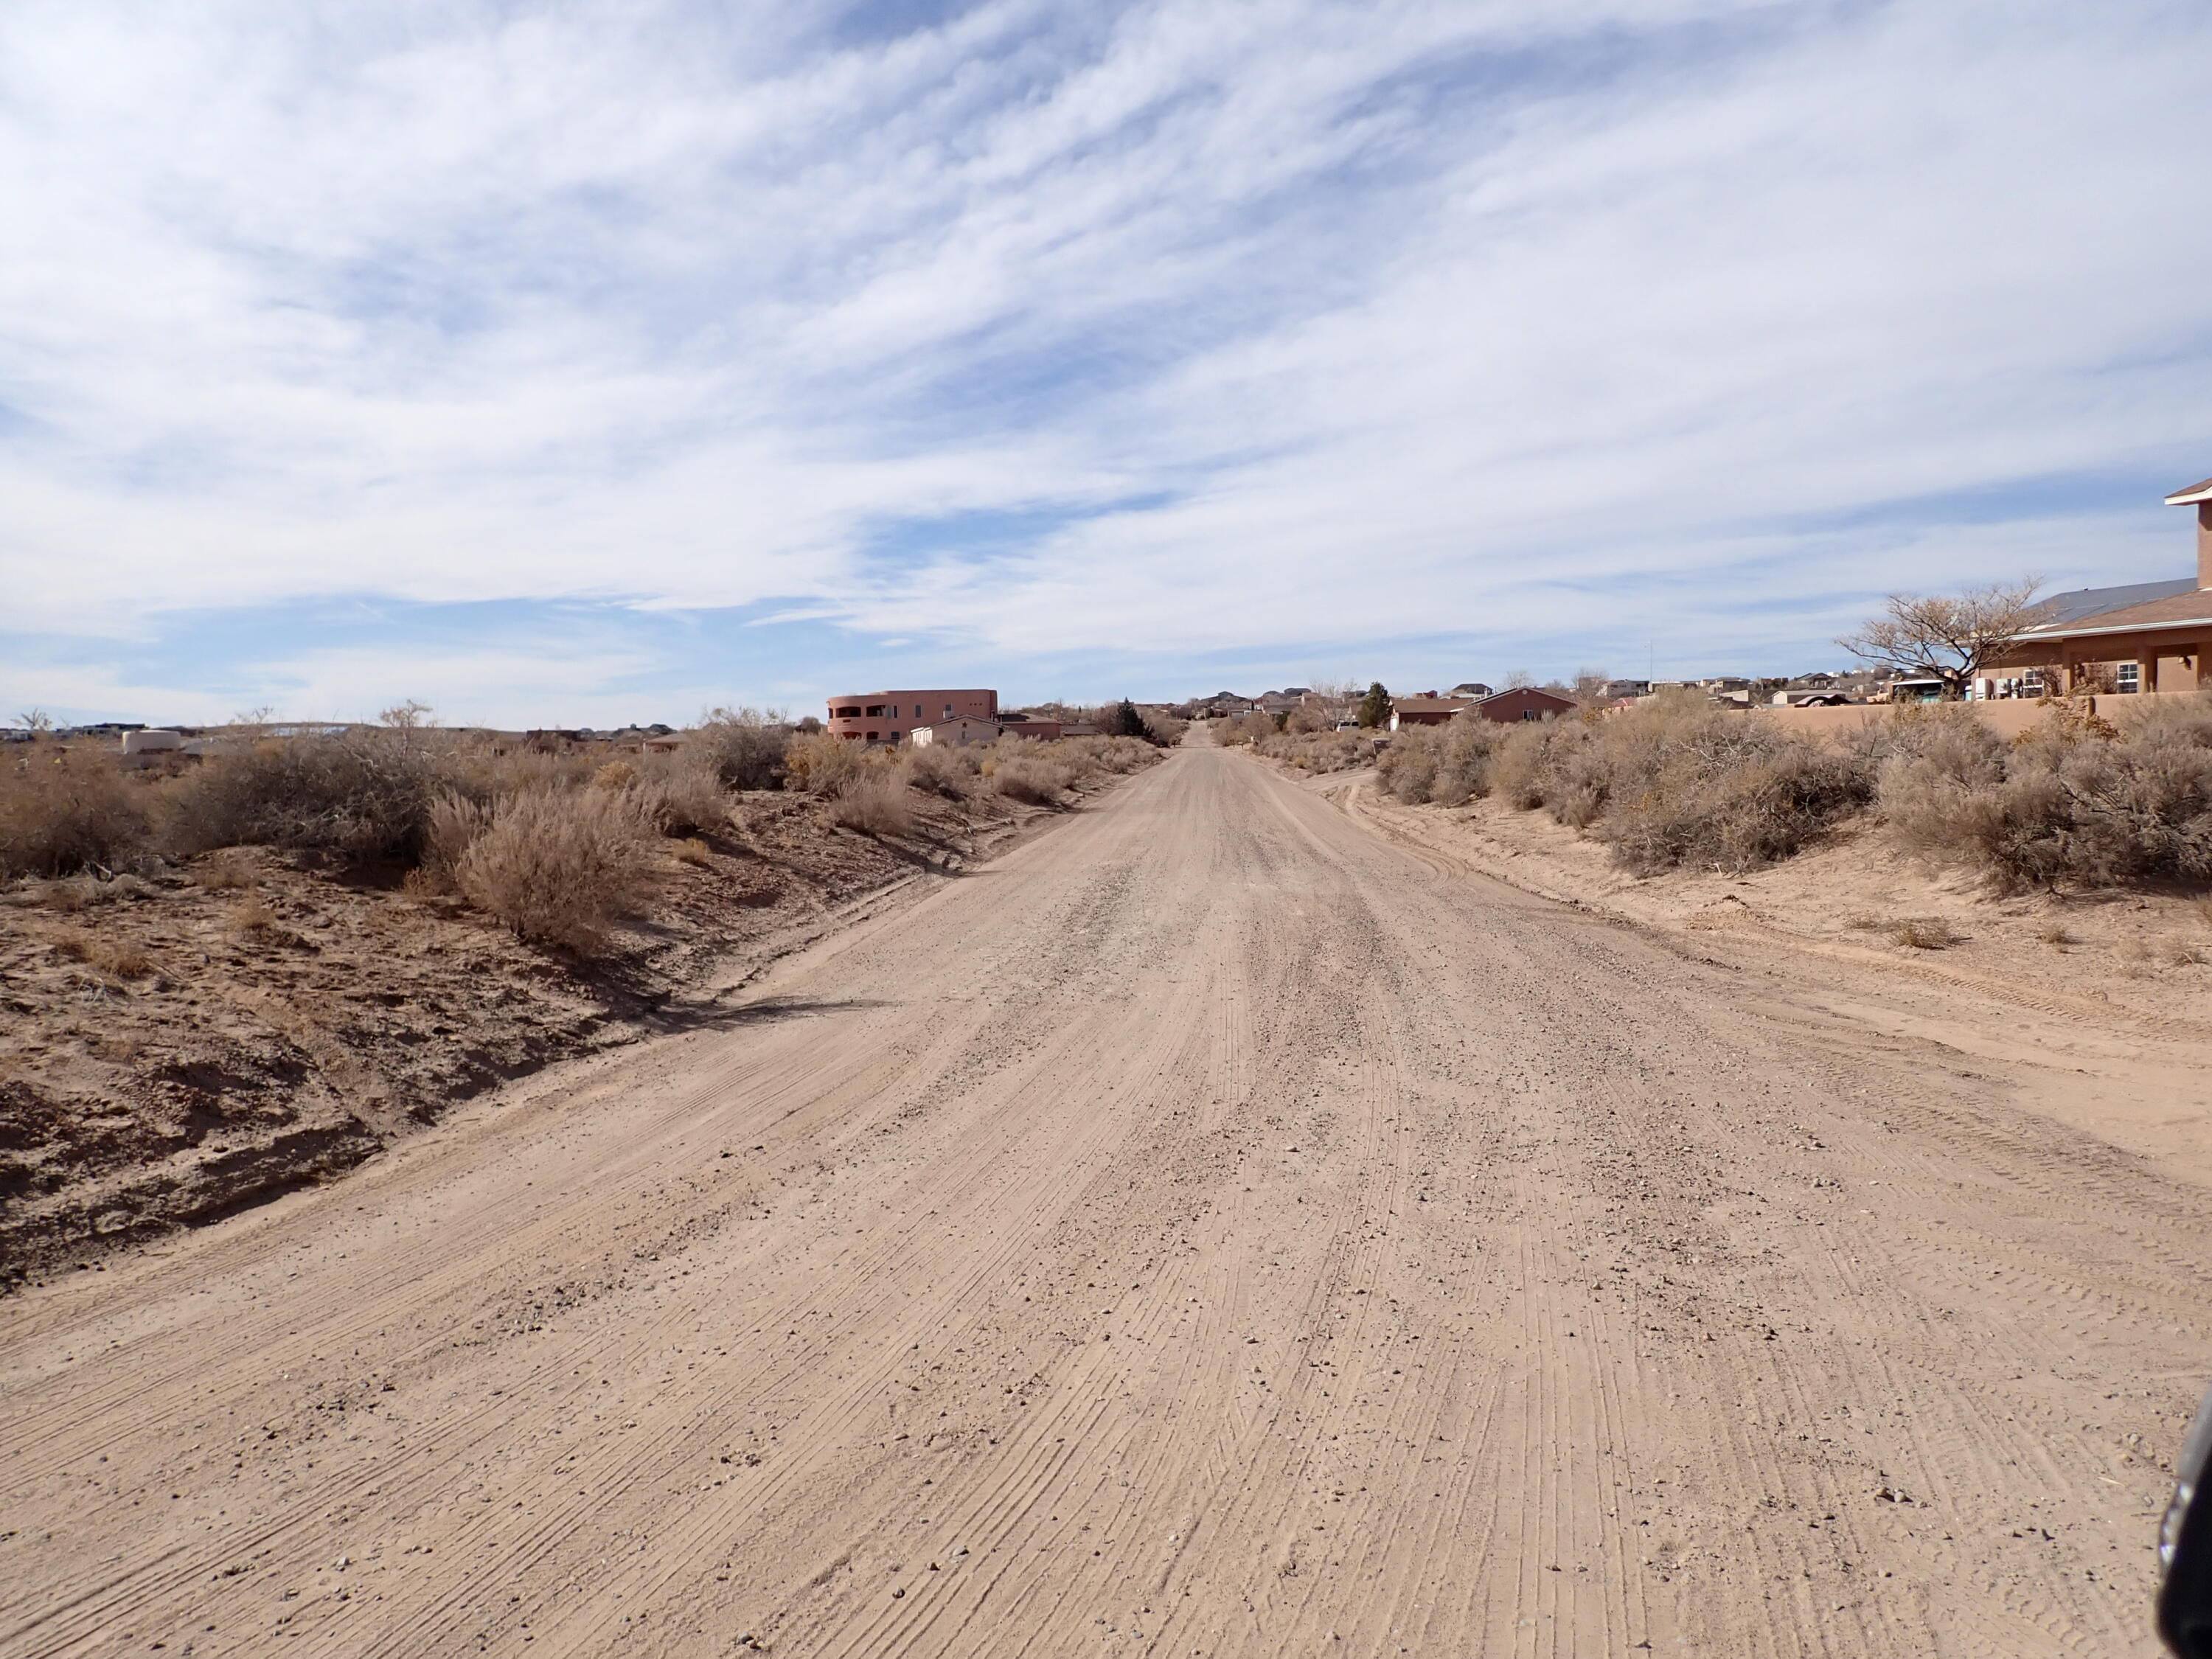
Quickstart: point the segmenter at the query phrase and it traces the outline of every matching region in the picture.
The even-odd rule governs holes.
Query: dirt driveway
[[[2151,1543],[2170,1451],[2212,1362],[2212,1197],[2197,1180],[2034,1109],[2048,1078],[1790,996],[1765,969],[1531,897],[1425,857],[1236,753],[1188,750],[1024,849],[799,961],[714,1028],[557,1070],[489,1101],[337,1183],[0,1304],[0,1653],[58,1653],[1020,1655],[2146,1654]]]

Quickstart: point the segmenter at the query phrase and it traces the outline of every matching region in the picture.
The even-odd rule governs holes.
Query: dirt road
[[[2143,1654],[2160,1468],[2211,1365],[2205,1187],[2038,1111],[2004,1063],[1856,1022],[1759,971],[1452,870],[1231,752],[1188,751],[1010,857],[804,959],[714,1028],[547,1074],[321,1189],[0,1305],[0,1653],[68,1653],[1028,1655]]]

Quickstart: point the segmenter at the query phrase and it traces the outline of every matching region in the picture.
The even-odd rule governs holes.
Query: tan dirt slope
[[[332,1654],[1213,1655],[2147,1655],[2152,1537],[2172,1448],[2211,1364],[2212,1200],[2199,1176],[2055,1113],[2039,1068],[1901,1030],[1875,986],[1802,989],[1722,933],[1696,945],[1519,893],[1376,829],[1237,753],[1186,750],[1045,838],[794,963],[711,1026],[560,1067],[471,1106],[348,1178],[0,1305],[0,1653]]]

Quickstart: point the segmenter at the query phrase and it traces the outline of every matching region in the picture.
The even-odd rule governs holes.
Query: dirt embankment
[[[408,894],[395,871],[351,872],[263,849],[230,848],[151,877],[19,883],[0,893],[0,1291],[179,1225],[206,1222],[349,1169],[396,1138],[486,1089],[567,1056],[713,1021],[723,995],[778,957],[867,913],[929,874],[955,872],[1055,815],[984,792],[964,800],[918,799],[911,834],[881,837],[833,828],[811,798],[769,793],[737,796],[726,828],[699,844],[669,842],[659,853],[656,902],[591,963],[526,945],[453,898]]]

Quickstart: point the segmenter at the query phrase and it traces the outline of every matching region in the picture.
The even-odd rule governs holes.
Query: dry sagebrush
[[[151,830],[148,787],[122,775],[111,757],[82,752],[54,753],[44,744],[20,760],[0,758],[0,880],[26,875],[62,876],[88,869],[118,867],[139,857],[146,850]]]
[[[519,936],[589,955],[602,948],[614,920],[641,908],[653,891],[652,832],[634,804],[615,791],[575,790],[526,793],[486,805],[456,806],[444,830],[465,842],[451,863],[453,884],[469,902],[507,926]]]

